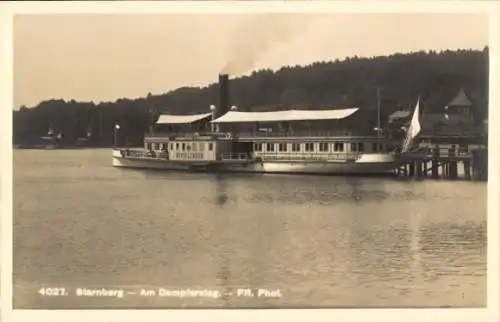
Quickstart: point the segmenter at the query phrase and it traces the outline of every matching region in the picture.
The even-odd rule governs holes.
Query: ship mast
[[[380,140],[381,128],[381,110],[380,112],[381,106],[381,102],[380,87],[377,87],[377,139]]]

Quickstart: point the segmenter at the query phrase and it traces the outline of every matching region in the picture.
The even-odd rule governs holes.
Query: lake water
[[[14,150],[14,308],[235,308],[420,307],[464,306],[481,307],[486,305],[486,184],[474,182],[345,177],[272,175],[227,175],[176,173],[112,168],[110,150],[105,149],[85,150]],[[101,297],[77,296],[77,288],[123,290],[123,297]],[[202,290],[206,293],[179,298],[174,291],[179,289]],[[65,289],[57,294],[56,287]]]

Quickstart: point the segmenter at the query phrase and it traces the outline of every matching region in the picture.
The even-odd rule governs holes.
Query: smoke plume
[[[232,41],[229,46],[227,55],[228,59],[226,63],[222,68],[221,73],[236,76],[252,70],[263,56],[275,46],[281,43],[288,42],[299,35],[305,28],[307,24],[305,20],[308,18],[299,15],[270,14],[262,16],[251,17],[248,21],[244,22],[240,28],[236,29],[232,37]]]

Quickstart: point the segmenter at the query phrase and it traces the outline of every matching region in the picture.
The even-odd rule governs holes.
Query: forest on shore
[[[444,106],[460,88],[464,89],[474,105],[473,111],[475,123],[480,124],[487,118],[488,106],[488,47],[481,50],[434,51],[365,58],[353,57],[340,61],[317,62],[307,66],[284,67],[276,71],[259,69],[248,76],[230,78],[230,105],[236,105],[242,111],[256,111],[295,108],[308,108],[315,109],[331,107],[356,106],[365,111],[376,111],[377,101],[377,88],[380,89],[382,121],[386,120],[388,115],[396,110],[412,108],[420,95],[424,113],[444,113]],[[45,135],[50,128],[62,133],[62,140],[68,144],[88,134],[90,146],[108,146],[113,143],[114,124],[121,124],[120,134],[131,144],[141,144],[144,135],[160,113],[183,114],[205,113],[209,111],[209,106],[219,102],[218,75],[214,75],[214,83],[203,87],[182,87],[163,94],[154,95],[146,93],[144,97],[135,99],[120,98],[115,101],[102,103],[67,101],[56,98],[40,102],[37,106],[30,107],[22,106],[13,112],[13,144],[28,144]],[[373,126],[369,123],[358,126]]]

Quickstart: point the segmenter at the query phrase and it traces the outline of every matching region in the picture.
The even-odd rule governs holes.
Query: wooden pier
[[[424,177],[450,179],[460,179],[487,180],[487,171],[488,163],[487,152],[488,139],[487,122],[475,120],[474,105],[464,88],[460,88],[455,96],[445,104],[444,97],[441,106],[436,105],[433,113],[430,107],[427,113],[423,112],[417,120],[421,127],[416,142],[416,151],[408,155],[407,163],[397,170],[397,174],[414,177]]]
[[[487,147],[480,145],[435,144],[431,146],[427,144],[421,144],[416,152],[410,153],[407,157],[408,162],[396,170],[396,175],[418,178],[479,180],[483,181],[487,180]]]

